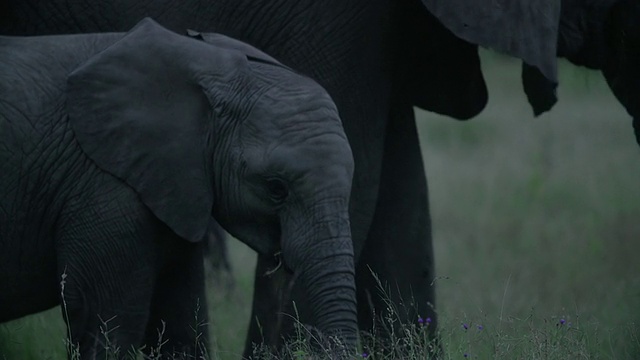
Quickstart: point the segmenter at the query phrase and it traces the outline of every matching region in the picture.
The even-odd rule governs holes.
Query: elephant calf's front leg
[[[109,189],[105,185],[102,190],[90,195],[85,193],[83,197],[67,205],[61,217],[61,226],[56,237],[59,274],[61,278],[62,312],[68,327],[68,334],[72,352],[79,352],[81,359],[110,358],[123,358],[143,344],[156,278],[156,266],[158,255],[157,243],[154,238],[159,222],[137,199],[136,194],[126,187],[119,186]],[[108,196],[111,201],[102,201]]]
[[[151,356],[164,355],[168,358],[205,359],[209,339],[207,316],[207,305],[204,282],[203,243],[189,243],[180,238],[165,226],[158,238],[162,252],[159,270],[152,300],[151,312],[149,317],[144,344],[148,344],[144,352]]]
[[[147,270],[148,265],[137,263],[132,254],[116,254],[94,252],[90,249],[83,249],[71,254],[72,259],[65,257],[60,263],[62,283],[62,311],[68,326],[70,343],[80,351],[81,358],[104,358],[107,354],[124,356],[129,351],[141,345],[146,326],[151,299],[153,278],[151,273]],[[92,241],[103,243],[111,241],[111,237],[105,235],[91,239]]]

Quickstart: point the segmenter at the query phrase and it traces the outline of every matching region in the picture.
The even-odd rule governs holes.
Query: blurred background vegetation
[[[600,74],[575,67],[564,62],[560,64],[559,102],[551,112],[534,119],[521,87],[519,62],[487,51],[482,51],[483,66],[490,93],[489,105],[479,116],[465,123],[416,110],[430,190],[437,272],[438,304],[442,337],[447,358],[508,359],[640,359],[640,148],[636,145],[629,117],[613,97]],[[239,359],[250,310],[255,255],[238,241],[231,240],[230,248],[237,286],[229,293],[212,284],[209,292],[214,358]],[[0,326],[0,359],[64,359],[64,330],[60,309],[56,309]],[[371,358],[385,358],[374,353]]]

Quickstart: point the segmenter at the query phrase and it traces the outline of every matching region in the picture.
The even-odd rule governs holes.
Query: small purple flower
[[[559,322],[561,324],[559,325],[564,325],[566,321],[564,318],[561,318]]]
[[[468,325],[466,323],[462,323],[462,328],[463,326],[464,330],[468,330]]]
[[[468,353],[464,353],[463,355],[466,359],[469,355]]]
[[[362,354],[362,358],[368,358],[369,356],[370,355],[366,352],[363,352]]]
[[[432,320],[430,317],[427,317],[425,320],[426,323],[429,324],[433,321]]]
[[[477,329],[480,331],[483,330],[483,326],[481,325],[477,325]]]
[[[425,320],[421,317],[419,315],[418,320],[418,322],[420,325],[424,324]]]

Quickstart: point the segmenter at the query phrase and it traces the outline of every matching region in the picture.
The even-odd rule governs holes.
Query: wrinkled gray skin
[[[200,356],[194,331],[195,321],[207,322],[202,273],[202,241],[213,214],[223,227],[260,254],[272,257],[280,251],[285,267],[292,271],[310,304],[312,325],[326,335],[337,335],[349,349],[354,349],[357,327],[353,251],[348,213],[353,167],[352,154],[334,103],[320,85],[278,64],[255,49],[223,36],[214,36],[211,44],[176,34],[146,18],[127,34],[118,33],[40,37],[0,37],[0,250],[0,323],[59,305],[61,292],[71,341],[78,344],[83,358],[105,358],[100,319],[108,320],[110,342],[125,351],[133,347],[157,345],[157,331],[166,323],[163,348]],[[206,327],[199,327],[200,342],[206,344]]]
[[[354,154],[355,168],[350,210],[356,265],[359,328],[371,331],[375,314],[382,317],[387,307],[370,272],[377,273],[381,281],[397,291],[391,294],[391,301],[409,308],[400,314],[400,322],[414,322],[418,314],[434,320],[428,329],[433,333],[437,328],[433,282],[435,278],[426,180],[413,114],[413,105],[459,119],[470,119],[485,107],[487,95],[475,44],[493,48],[524,60],[545,74],[544,81],[551,81],[550,96],[554,96],[561,5],[559,0],[516,0],[512,1],[468,0],[183,0],[152,1],[144,0],[99,0],[67,1],[5,0],[0,11],[4,15],[0,33],[24,35],[127,30],[145,15],[180,33],[188,29],[219,32],[246,41],[320,83],[336,103]],[[276,264],[272,258],[260,256],[256,273],[254,306],[245,355],[251,354],[251,342],[278,343],[282,333],[290,333],[289,317],[276,315],[283,313],[293,314],[290,299],[296,300],[298,313],[305,323],[310,314],[303,295],[294,282],[292,295],[287,292],[290,284],[276,276],[264,276]],[[577,0],[575,13],[583,12],[586,2]],[[579,36],[592,37],[584,27],[577,27]],[[414,299],[413,305],[401,300]]]
[[[555,91],[557,84],[556,66],[552,56],[556,55],[567,59],[574,64],[592,69],[601,70],[613,93],[633,119],[637,143],[640,144],[640,2],[636,0],[571,0],[555,1],[539,0],[535,1],[525,0],[511,2],[510,6],[496,2],[483,1],[453,0],[446,2],[435,0],[422,0],[429,9],[433,11],[446,27],[458,36],[472,43],[490,47],[523,59],[522,79],[525,91],[536,116],[551,109],[557,100]],[[551,15],[542,19],[546,24],[547,31],[542,34],[546,40],[541,46],[529,46],[526,42],[536,43],[538,33],[529,31],[540,17],[528,17],[516,24],[509,22],[508,18],[517,18],[523,7],[532,14],[546,12]]]

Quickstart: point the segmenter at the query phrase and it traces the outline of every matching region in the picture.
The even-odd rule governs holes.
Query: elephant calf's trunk
[[[355,351],[357,338],[357,321],[354,264],[351,237],[341,237],[323,241],[314,252],[313,259],[308,262],[300,272],[300,280],[307,293],[307,297],[317,327],[322,333],[322,345],[332,352],[339,350],[349,353]],[[330,250],[325,253],[320,248]]]

